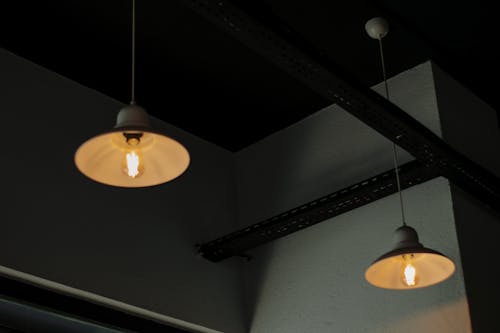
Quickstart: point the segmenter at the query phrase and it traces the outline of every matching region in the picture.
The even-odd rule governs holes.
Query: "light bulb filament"
[[[408,286],[415,286],[416,284],[416,269],[411,263],[407,263],[405,266],[403,273],[403,282]]]
[[[133,151],[132,151],[126,154],[126,160],[127,168],[126,172],[129,177],[134,178],[139,175],[139,171],[140,161],[139,156]]]

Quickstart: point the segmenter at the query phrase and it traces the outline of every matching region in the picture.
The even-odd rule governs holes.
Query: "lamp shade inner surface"
[[[75,163],[78,169],[84,174],[95,181],[108,185],[123,187],[144,187],[158,185],[169,181],[181,175],[188,168],[190,161],[190,156],[185,147],[177,141],[162,134],[149,130],[128,130],[124,128],[119,128],[94,137],[83,143],[78,149],[75,155]],[[127,171],[127,166],[135,162],[136,172],[131,175]],[[130,160],[130,153],[134,159]]]
[[[430,286],[438,283],[446,279],[452,275],[455,270],[455,265],[449,258],[438,252],[422,247],[423,248],[406,249],[408,250],[400,249],[389,252],[374,262],[365,272],[365,277],[368,282],[377,287],[388,289],[415,289]],[[409,285],[405,280],[405,268],[411,265],[414,279],[414,285]]]

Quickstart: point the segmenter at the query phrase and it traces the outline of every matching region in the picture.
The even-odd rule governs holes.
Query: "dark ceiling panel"
[[[137,1],[137,92],[138,102],[148,109],[151,114],[228,149],[236,151],[274,132],[295,122],[327,105],[326,101],[294,79],[178,2]],[[33,3],[29,12],[24,11],[24,6],[16,2],[9,5],[10,18],[4,24],[10,27],[9,33],[3,36],[2,43],[9,50],[83,84],[124,102],[129,102],[130,66],[130,7],[127,2],[79,1],[53,1],[48,4]]]
[[[366,21],[376,16],[385,16],[386,11],[373,1],[333,1],[317,0],[301,1],[271,0],[255,2],[249,2],[242,0],[230,1],[236,3],[247,12],[253,12],[254,17],[275,15],[268,22],[274,22],[278,26],[293,29],[293,33],[299,36],[313,46],[317,52],[342,68],[348,74],[367,86],[373,85],[382,81],[378,51],[378,44],[367,35],[364,29]],[[401,26],[387,17],[390,22],[390,33],[384,40],[386,51],[388,75],[395,75],[428,59],[430,50],[421,41],[407,34]]]
[[[478,0],[480,1],[425,0],[416,2],[385,0],[378,0],[376,2],[391,22],[397,22],[411,39],[419,40],[426,48],[427,55],[449,74],[498,111],[500,111],[500,102],[497,97],[496,79],[500,74],[500,49],[496,46],[498,38],[497,2]]]
[[[137,100],[153,115],[232,151],[236,151],[307,116],[328,105],[326,100],[188,8],[180,1],[137,0]],[[417,3],[383,0],[375,1],[359,0],[343,1],[231,0],[255,18],[264,20],[274,28],[308,44],[310,50],[331,62],[354,79],[367,86],[381,81],[377,45],[364,33],[364,22],[375,15],[385,16],[391,23],[391,32],[385,40],[388,72],[393,75],[431,58],[495,107],[496,90],[490,79],[500,74],[499,53],[495,46],[494,12],[482,2],[459,3],[447,1],[434,2],[429,0]],[[89,87],[93,88],[123,102],[129,102],[130,68],[130,1],[116,0],[56,0],[50,1],[20,0],[3,3],[0,22],[0,45],[17,54]]]

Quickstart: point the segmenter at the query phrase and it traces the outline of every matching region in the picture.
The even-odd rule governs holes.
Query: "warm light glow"
[[[140,172],[139,173],[140,159],[138,155],[137,155],[135,151],[132,151],[126,154],[126,172],[129,177],[134,178],[138,176]]]
[[[416,274],[417,276],[416,268],[410,263],[406,263],[403,272],[403,281],[406,285],[411,287],[416,285]]]
[[[405,254],[397,253],[402,249],[396,249],[394,255],[390,252],[386,254],[369,266],[365,273],[365,277],[368,282],[377,287],[396,290],[409,290],[426,287],[436,284],[445,280],[451,276],[455,270],[455,265],[449,258],[435,251],[424,248],[418,249],[412,248],[413,251]]]
[[[123,130],[112,130],[89,139],[79,147],[75,155],[75,163],[77,167],[84,175],[97,182],[112,186],[134,188],[160,185],[178,177],[188,168],[190,161],[190,155],[183,145],[169,137],[155,132],[142,131],[139,143],[135,145],[133,136],[128,141],[124,140]],[[139,159],[137,171],[139,172],[134,178],[128,175],[129,168],[126,155],[134,150]]]

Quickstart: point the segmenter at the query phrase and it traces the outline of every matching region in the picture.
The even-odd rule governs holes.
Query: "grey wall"
[[[424,244],[448,254],[457,265],[457,272],[446,282],[426,289],[401,292],[383,290],[372,287],[364,279],[364,270],[373,260],[391,247],[392,231],[401,224],[397,196],[391,196],[261,247],[253,253],[255,259],[245,266],[249,320],[252,333],[339,332],[471,332],[470,323],[455,228],[449,184],[445,179],[437,179],[404,191],[408,222],[417,229]],[[238,214],[241,225],[250,224],[294,207],[392,167],[392,144],[336,106],[331,106],[292,126],[238,153],[236,163],[237,167],[239,208]],[[392,79],[389,84],[393,101],[436,133],[441,134],[433,77],[430,63],[425,63]],[[410,159],[405,154],[401,160]]]
[[[237,153],[236,157],[238,189],[239,221],[241,225],[251,224],[279,213],[379,173],[393,168],[392,151],[392,143],[336,105],[333,105],[319,111],[300,122],[272,135],[261,141]],[[430,62],[417,67],[389,81],[392,102],[401,107],[437,134],[441,135]],[[405,152],[400,150],[401,164],[413,158]],[[383,87],[378,85],[375,90],[381,92]]]
[[[423,332],[440,333],[471,332],[468,311],[460,265],[457,240],[454,236],[453,219],[448,183],[443,178],[426,184],[417,186],[405,192],[405,197],[408,202],[408,217],[411,224],[418,230],[423,243],[447,254],[459,265],[459,270],[453,277],[442,284],[420,290],[400,292],[374,288],[364,280],[364,271],[372,260],[390,249],[391,234],[398,222],[399,214],[394,208],[397,204],[396,198],[390,197],[353,211],[270,244],[253,253],[255,258],[248,266],[248,288],[251,316],[251,332],[296,333],[310,332],[383,333]]]
[[[408,220],[418,231],[424,244],[449,255],[458,266],[456,274],[447,282],[425,289],[401,293],[377,289],[364,282],[363,273],[367,265],[391,246],[391,234],[400,222],[397,197],[392,196],[254,250],[254,260],[244,266],[245,285],[243,297],[238,260],[212,264],[194,256],[194,244],[215,238],[240,226],[254,223],[392,167],[391,143],[334,105],[234,155],[162,122],[154,121],[155,127],[168,133],[185,144],[192,155],[192,164],[186,174],[167,185],[143,189],[117,189],[94,183],[77,172],[72,159],[77,146],[91,135],[112,127],[121,103],[0,50],[0,84],[4,141],[0,166],[3,175],[2,230],[0,234],[0,264],[51,280],[225,332],[285,333],[304,332],[470,332],[470,322],[455,227],[456,221],[467,272],[483,267],[474,258],[483,253],[495,253],[494,240],[498,227],[489,213],[458,191],[453,191],[453,208],[448,181],[437,179],[404,191]],[[499,163],[485,156],[494,153],[494,147],[485,147],[477,152],[472,139],[460,136],[462,125],[451,123],[451,111],[457,108],[454,95],[467,93],[447,87],[447,78],[425,63],[390,80],[392,100],[417,119],[471,156],[485,163],[496,173]],[[479,273],[466,273],[468,293],[474,292],[475,299],[488,298],[488,292],[478,289],[485,277]],[[488,303],[472,303],[473,316],[493,323],[494,312],[481,304],[497,304],[495,299]],[[481,131],[485,123],[493,124],[491,113],[485,113],[482,120],[465,112],[461,117]],[[463,110],[474,109],[474,102],[467,99],[459,102]],[[477,247],[483,229],[494,231]],[[483,135],[496,139],[497,132],[489,126]],[[477,226],[467,222],[479,216]],[[402,163],[412,158],[402,153]]]
[[[498,254],[498,239],[500,235],[500,219],[498,215],[458,188],[452,187],[453,203],[460,246],[462,254],[467,293],[470,305],[471,315],[474,332],[493,332],[498,330],[498,308],[500,308],[500,288],[494,281],[496,276],[500,275],[500,266],[496,264],[495,258]],[[500,177],[500,135],[496,111],[487,105],[437,67],[433,66],[439,108],[443,122],[443,138],[461,152],[490,170]]]
[[[3,327],[0,327],[0,333],[20,333],[19,331],[15,331],[11,329]]]
[[[227,332],[245,332],[238,271],[231,261],[216,266],[195,256],[194,243],[208,240],[235,228],[235,197],[233,159],[230,153],[164,123],[154,120],[154,126],[184,143],[191,153],[192,164],[184,176],[166,185],[142,189],[118,189],[94,183],[79,173],[73,163],[73,155],[78,145],[91,136],[112,127],[122,104],[4,51],[0,49],[0,84],[3,146],[1,150],[0,171],[2,175],[2,231],[0,235],[0,264],[15,269],[191,322]]]

